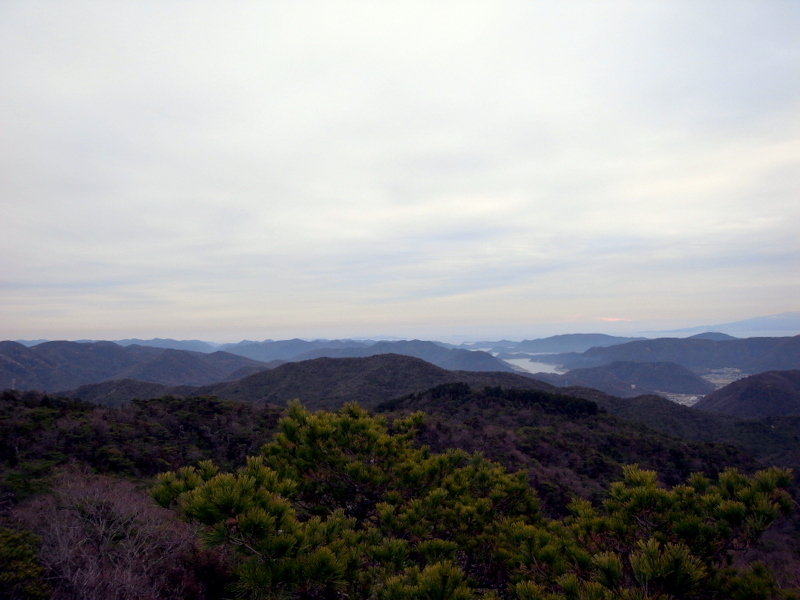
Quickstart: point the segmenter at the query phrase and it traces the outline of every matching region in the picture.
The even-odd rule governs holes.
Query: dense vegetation
[[[730,570],[728,550],[749,545],[786,505],[786,474],[775,470],[755,476],[760,464],[728,445],[689,443],[613,417],[592,401],[543,390],[523,390],[452,382],[384,404],[386,422],[352,405],[336,413],[312,413],[293,405],[279,427],[280,411],[266,406],[207,397],[138,400],[117,409],[31,392],[0,393],[0,598],[104,599],[225,598],[237,593],[259,598],[253,587],[287,596],[389,598],[432,597],[443,578],[452,583],[452,598],[494,595],[502,597],[625,597],[622,590],[642,590],[637,555],[661,562],[681,543],[690,549],[694,588],[681,597],[781,597],[765,569]],[[229,509],[241,510],[252,500],[281,522],[279,538],[246,541],[260,558],[229,536],[245,525],[232,514],[212,525],[216,508],[189,507],[190,487],[214,503],[229,492],[243,495]],[[645,536],[640,515],[623,514],[610,503],[618,492],[656,501],[652,510],[666,510],[686,483],[694,490],[677,511],[658,513],[662,522]],[[701,550],[673,520],[694,510],[704,537],[720,551]],[[613,552],[622,564],[616,592],[604,583],[595,561]],[[146,493],[154,475],[171,469],[156,495],[165,505],[176,501],[189,525],[180,523],[175,512],[154,506]],[[718,496],[746,505],[742,521],[723,521]],[[789,573],[797,557],[778,573],[780,585],[796,585]],[[250,522],[251,533],[272,528],[269,520]],[[213,549],[198,540],[195,527],[209,526],[202,537]],[[532,543],[542,554],[518,554]],[[763,595],[747,596],[754,581]],[[637,533],[623,524],[634,517]],[[579,579],[572,595],[570,573]],[[726,491],[715,483],[720,470]],[[690,503],[707,496],[701,508]]]
[[[609,484],[622,477],[624,464],[638,463],[644,468],[658,471],[663,482],[674,486],[696,471],[711,476],[730,465],[751,473],[761,466],[748,455],[730,445],[688,442],[618,418],[600,409],[593,401],[545,391],[510,389],[490,385],[476,390],[464,384],[442,384],[425,392],[410,395],[379,405],[375,410],[392,414],[422,410],[428,415],[417,439],[439,453],[453,447],[481,453],[513,470],[524,469],[541,500],[543,510],[551,516],[564,515],[570,498],[576,496],[598,501],[606,496]]]
[[[154,477],[157,473],[210,458],[229,468],[242,464],[247,455],[255,453],[273,435],[279,416],[277,411],[249,404],[225,401],[214,398],[166,398],[143,401],[135,400],[122,408],[109,408],[34,392],[5,392],[0,393],[0,498],[15,501],[46,489],[49,477],[57,466],[76,464],[88,467],[95,472],[141,478]]]
[[[572,501],[568,518],[557,520],[545,519],[523,473],[512,474],[480,455],[452,449],[438,455],[413,444],[414,431],[423,423],[421,413],[388,423],[351,404],[334,413],[310,413],[297,403],[290,406],[274,441],[234,473],[223,473],[210,461],[162,475],[153,495],[162,506],[176,506],[185,519],[202,526],[206,543],[231,547],[238,553],[236,590],[242,597],[319,599],[350,598],[466,600],[472,598],[566,599],[773,598],[788,596],[776,588],[768,572],[759,566],[743,570],[732,567],[731,551],[749,547],[779,514],[790,509],[789,473],[776,468],[758,472],[751,479],[730,468],[714,482],[699,474],[669,490],[657,484],[656,473],[629,466],[600,508],[581,500]]]

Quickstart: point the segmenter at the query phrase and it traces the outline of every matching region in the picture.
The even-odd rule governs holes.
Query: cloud
[[[800,105],[800,46],[795,35],[800,9],[792,2],[447,3],[240,3],[222,8],[209,3],[7,3],[0,7],[0,215],[3,223],[0,308],[8,318],[4,337],[135,335],[245,337],[292,335],[356,335],[368,329],[423,336],[434,328],[525,328],[567,322],[577,313],[589,324],[616,310],[641,323],[723,321],[797,309],[799,243],[793,229],[800,216]]]

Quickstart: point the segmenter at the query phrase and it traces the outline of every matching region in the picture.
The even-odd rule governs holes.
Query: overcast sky
[[[99,339],[154,336],[216,340],[390,335],[434,339],[517,338],[581,331],[620,332],[718,323],[800,309],[800,1],[580,2],[199,2],[0,1],[0,338]]]

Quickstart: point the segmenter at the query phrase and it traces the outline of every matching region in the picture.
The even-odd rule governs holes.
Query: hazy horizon
[[[404,337],[386,334],[364,335],[345,335],[334,338],[321,336],[292,336],[285,338],[257,338],[249,337],[237,339],[203,339],[196,337],[177,339],[158,335],[149,337],[134,336],[124,337],[90,338],[72,338],[67,341],[122,341],[133,339],[148,341],[155,339],[181,341],[201,341],[220,346],[246,341],[261,342],[267,340],[277,341],[297,338],[311,341],[315,340],[346,339],[353,340],[388,341],[417,339],[457,344],[488,341],[535,339],[573,333],[584,334],[592,334],[601,333],[623,337],[642,337],[646,338],[669,337],[688,337],[698,333],[711,332],[726,333],[737,338],[764,337],[788,337],[800,334],[800,312],[790,312],[777,315],[758,317],[739,322],[729,323],[708,324],[684,329],[651,331],[634,331],[610,333],[598,330],[574,331],[560,331],[538,335],[491,335],[480,337],[457,334],[435,337],[422,335]],[[56,338],[38,338],[34,339],[18,338],[14,341],[33,342],[56,341]]]
[[[65,0],[57,3],[7,2],[0,4],[0,290],[0,339],[163,338],[213,340],[367,337],[376,332],[411,339],[528,339],[564,333],[595,332],[622,335],[696,327],[800,310],[800,36],[800,3],[787,1],[517,2],[293,3],[97,2]]]

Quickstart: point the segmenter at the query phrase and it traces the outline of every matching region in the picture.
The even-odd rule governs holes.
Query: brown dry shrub
[[[196,555],[196,540],[191,528],[176,519],[172,513],[155,505],[149,496],[130,482],[73,470],[63,472],[55,477],[51,495],[41,496],[14,510],[14,516],[27,528],[35,531],[41,540],[41,562],[46,568],[54,592],[53,600],[154,600],[164,598],[200,598],[204,596],[191,567]]]

